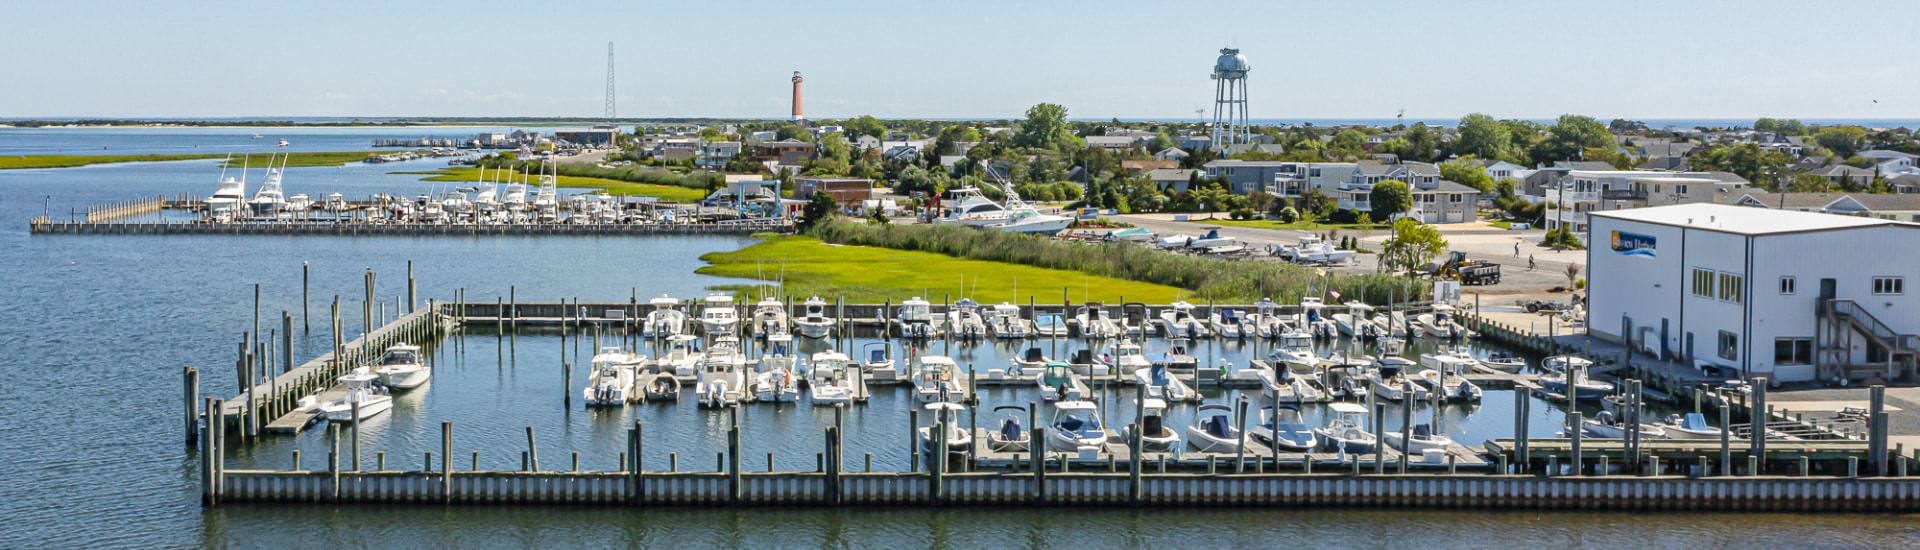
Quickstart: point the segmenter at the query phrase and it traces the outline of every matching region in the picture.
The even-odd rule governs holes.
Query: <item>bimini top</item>
[[[1588,212],[1590,216],[1686,228],[1707,230],[1746,235],[1779,234],[1892,225],[1896,226],[1919,227],[1909,224],[1874,218],[1707,203],[1675,205],[1596,212]]]

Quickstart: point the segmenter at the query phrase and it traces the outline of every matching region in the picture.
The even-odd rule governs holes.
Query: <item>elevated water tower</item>
[[[1216,98],[1210,140],[1215,149],[1222,149],[1230,145],[1250,143],[1250,131],[1248,121],[1246,75],[1251,70],[1247,58],[1234,48],[1222,48],[1211,76],[1216,83]]]

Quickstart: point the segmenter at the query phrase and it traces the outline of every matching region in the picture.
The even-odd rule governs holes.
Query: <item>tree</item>
[[[1473,113],[1462,117],[1458,124],[1458,137],[1453,145],[1454,154],[1463,156],[1472,155],[1482,158],[1503,160],[1511,157],[1511,134],[1507,126],[1487,114]]]
[[[1395,180],[1388,180],[1374,185],[1368,196],[1372,218],[1383,221],[1391,219],[1395,216],[1405,212],[1411,207],[1411,192],[1409,187],[1406,183]]]
[[[1786,153],[1765,150],[1752,143],[1713,147],[1694,153],[1690,158],[1694,169],[1699,170],[1731,172],[1768,189],[1779,189],[1778,179],[1792,160]]]
[[[1054,149],[1063,143],[1077,142],[1078,138],[1073,136],[1066,120],[1068,110],[1063,106],[1051,103],[1040,103],[1026,110],[1026,118],[1014,140],[1017,145],[1039,149]]]
[[[878,119],[870,115],[862,115],[862,116],[850,119],[842,123],[843,131],[848,135],[848,139],[856,139],[861,136],[868,135],[884,139],[886,130],[885,125]]]
[[[797,223],[797,229],[803,232],[829,219],[837,213],[838,207],[837,203],[830,194],[823,192],[815,192],[807,203],[803,206],[800,218]]]
[[[1383,243],[1380,255],[1380,264],[1383,269],[1389,271],[1409,271],[1422,266],[1446,250],[1447,243],[1436,229],[1407,217],[1394,222],[1392,236]]]
[[[1535,145],[1531,153],[1533,161],[1537,164],[1544,164],[1559,160],[1570,160],[1582,155],[1590,148],[1612,147],[1613,141],[1607,126],[1590,117],[1575,115],[1563,115],[1547,131],[1546,137]]]
[[[1865,137],[1866,133],[1864,129],[1858,126],[1830,126],[1821,128],[1814,135],[1816,144],[1832,151],[1835,155],[1843,158],[1852,156],[1857,152]]]
[[[1491,194],[1495,191],[1494,182],[1480,163],[1469,157],[1439,164],[1442,179],[1459,183],[1475,188],[1483,194]]]

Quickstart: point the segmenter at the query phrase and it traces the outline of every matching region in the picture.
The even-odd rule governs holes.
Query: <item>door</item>
[[[1659,354],[1659,360],[1666,361],[1670,359],[1670,347],[1669,343],[1670,333],[1669,319],[1661,318]]]
[[[1821,278],[1819,285],[1819,299],[1823,301],[1835,298],[1837,294],[1836,287],[1836,280],[1832,278]]]
[[[1683,351],[1685,355],[1682,359],[1685,361],[1691,362],[1695,356],[1694,351],[1694,334],[1691,332],[1687,332],[1684,336]]]

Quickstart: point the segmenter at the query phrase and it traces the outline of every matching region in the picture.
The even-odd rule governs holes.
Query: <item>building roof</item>
[[[1193,174],[1202,172],[1200,170],[1188,169],[1155,169],[1148,172],[1149,178],[1154,181],[1171,181],[1178,180],[1182,181],[1189,180]]]
[[[1602,161],[1555,161],[1553,167],[1571,170],[1594,171],[1613,171],[1617,170],[1612,164]]]
[[[1856,178],[1865,178],[1870,179],[1877,173],[1871,169],[1859,168],[1842,164],[1837,164],[1825,168],[1812,171],[1813,175],[1831,178],[1837,177]]]
[[[1414,186],[1411,190],[1414,194],[1427,193],[1443,193],[1476,194],[1481,192],[1476,188],[1459,183],[1447,180],[1439,180],[1431,187]]]
[[[1588,216],[1748,235],[1759,235],[1854,228],[1885,225],[1907,225],[1881,219],[1820,213],[1747,207],[1709,203],[1685,204],[1620,210],[1588,212]]]
[[[1889,150],[1869,150],[1856,153],[1859,156],[1879,160],[1905,159],[1920,158],[1920,155],[1916,155],[1899,151]]]

